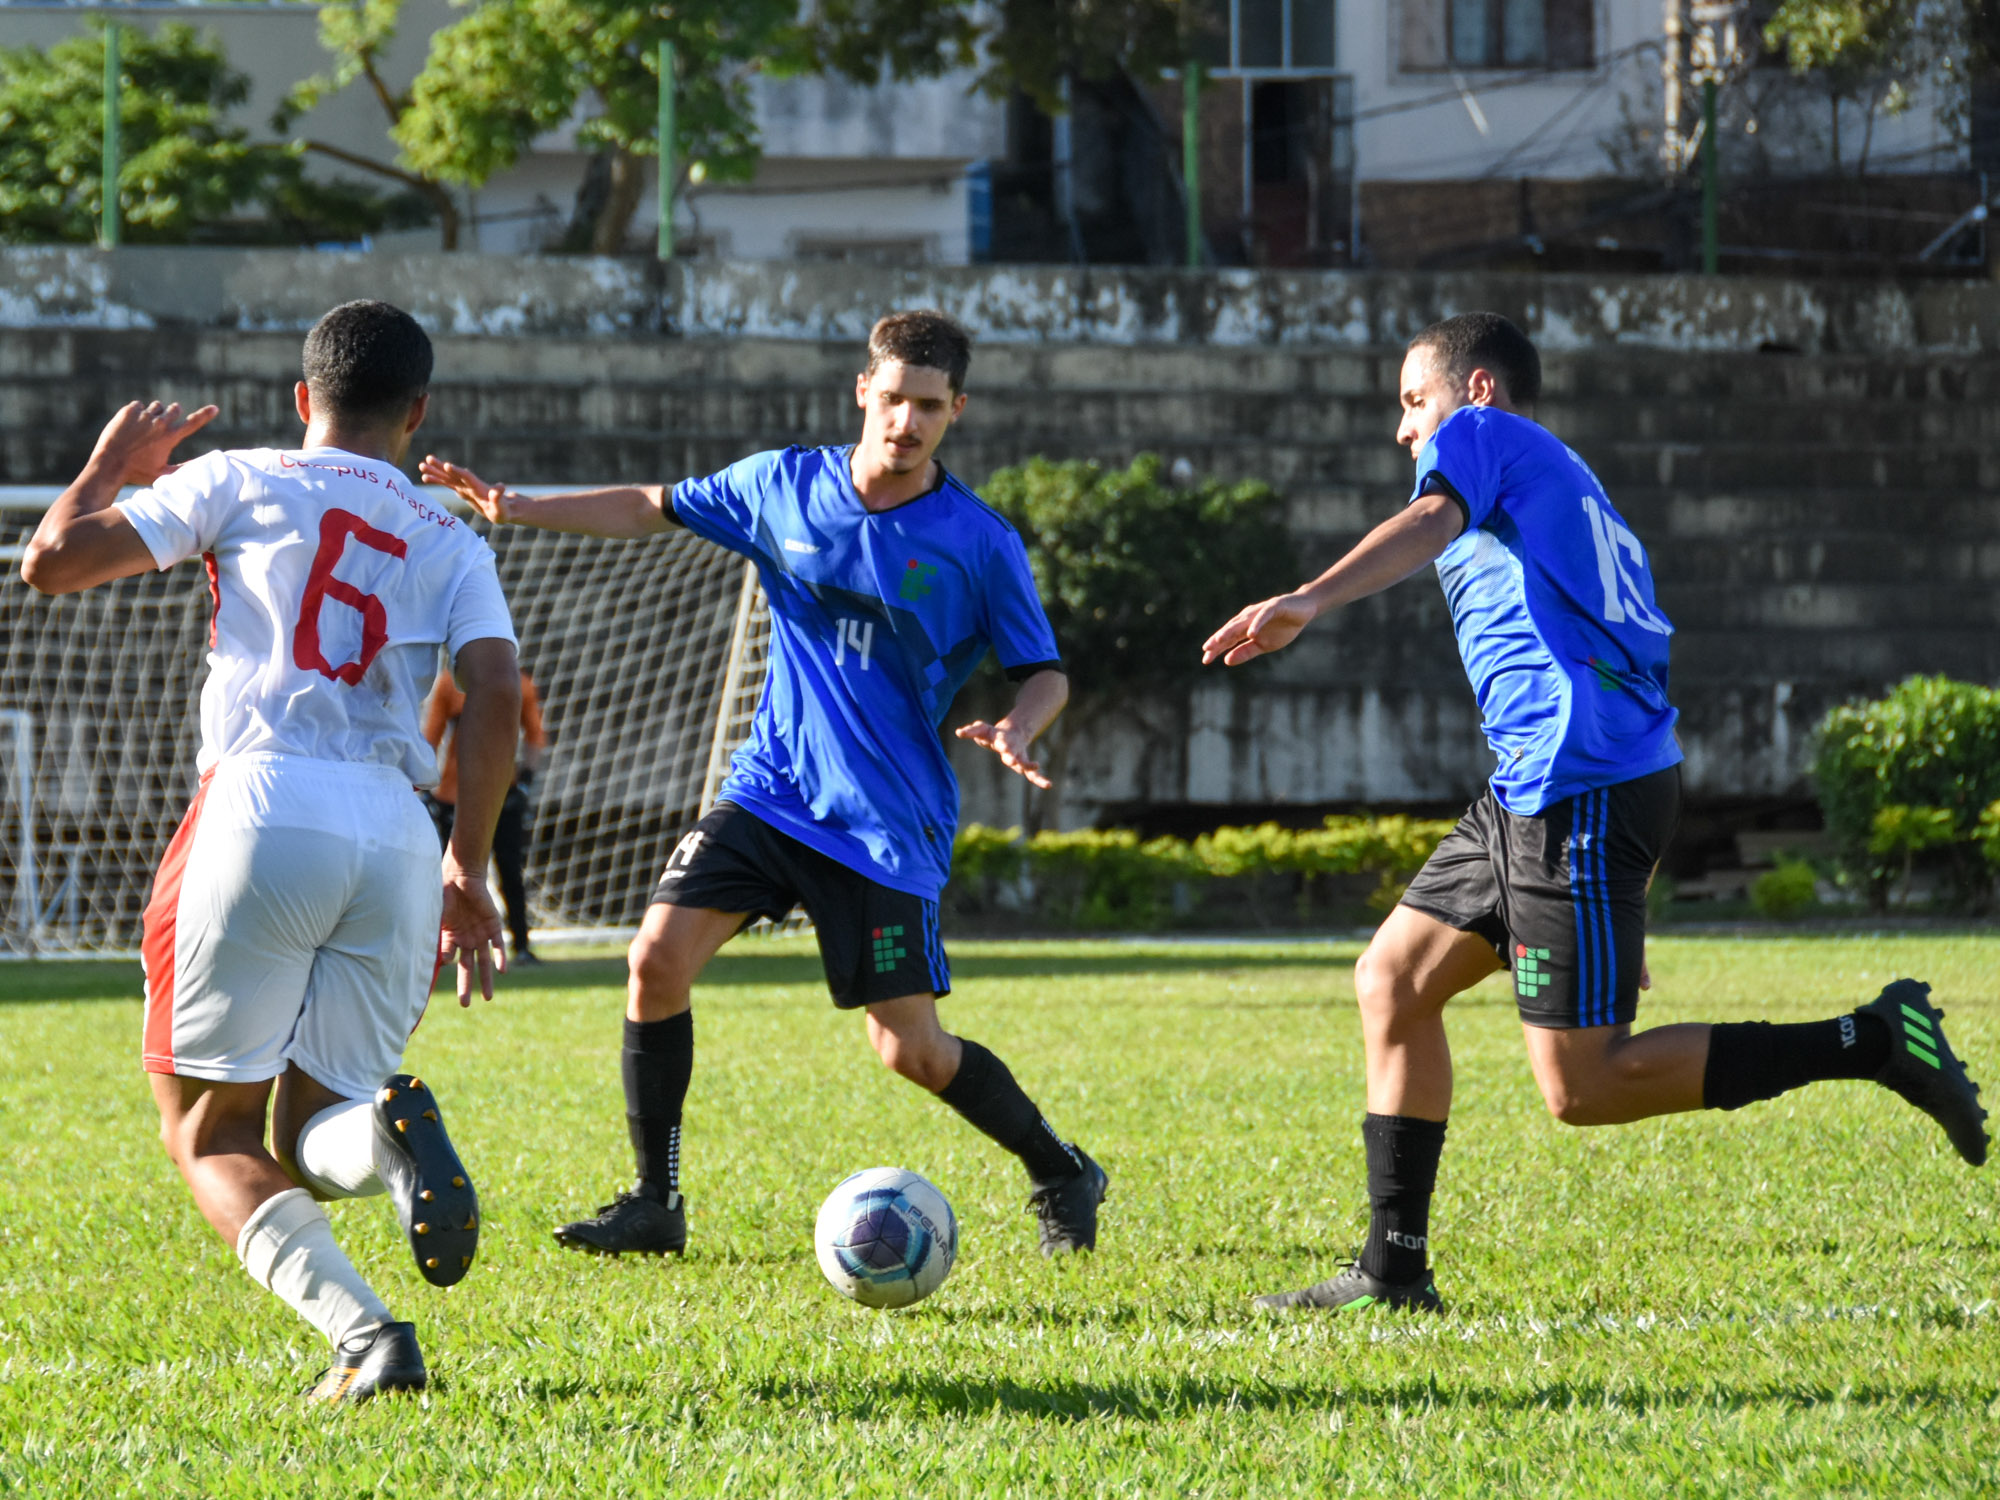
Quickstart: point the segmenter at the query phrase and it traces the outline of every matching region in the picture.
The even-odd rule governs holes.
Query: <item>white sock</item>
[[[250,1278],[282,1299],[335,1344],[391,1320],[390,1313],[335,1241],[328,1218],[306,1189],[294,1187],[262,1203],[244,1224],[235,1249]]]
[[[374,1161],[374,1127],[372,1099],[346,1101],[315,1114],[303,1127],[296,1142],[295,1157],[298,1168],[308,1182],[328,1198],[355,1198],[380,1194],[386,1189]]]

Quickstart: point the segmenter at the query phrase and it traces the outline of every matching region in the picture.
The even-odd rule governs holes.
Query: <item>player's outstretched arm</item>
[[[520,676],[515,646],[505,639],[489,638],[468,642],[458,653],[453,665],[465,693],[465,704],[457,721],[458,797],[451,841],[443,859],[444,911],[440,936],[440,956],[456,962],[458,1001],[468,1006],[475,974],[483,997],[492,999],[494,969],[505,970],[502,921],[486,879],[493,834],[513,774],[520,717]]]
[[[1030,758],[1031,743],[1054,721],[1068,700],[1068,679],[1062,672],[1048,668],[1023,680],[1011,710],[999,722],[976,721],[956,729],[956,737],[969,740],[995,752],[1006,766],[1040,788],[1049,789],[1053,783],[1042,773],[1040,761]]]
[[[45,514],[24,551],[21,569],[23,580],[43,594],[64,594],[155,568],[155,559],[136,529],[113,504],[124,485],[150,485],[174,467],[169,461],[173,447],[217,416],[219,409],[211,404],[185,414],[178,403],[134,402],[120,408],[103,430],[84,469]]]
[[[428,454],[419,463],[419,476],[426,482],[449,487],[490,522],[619,539],[637,538],[667,530],[674,524],[665,513],[668,497],[666,486],[622,486],[529,497],[501,485],[488,483],[470,470]]]
[[[1434,561],[1462,531],[1464,514],[1455,501],[1439,493],[1421,497],[1378,526],[1319,578],[1294,592],[1248,605],[1203,642],[1203,663],[1219,660],[1232,667],[1287,646],[1320,614],[1388,588]]]

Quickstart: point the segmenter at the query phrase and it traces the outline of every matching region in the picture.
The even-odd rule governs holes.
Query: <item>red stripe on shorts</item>
[[[144,915],[142,951],[147,997],[142,1046],[143,1065],[146,1072],[171,1075],[174,1071],[172,1024],[175,993],[177,914],[184,874],[212,772],[202,776],[196,795],[163,856]]]

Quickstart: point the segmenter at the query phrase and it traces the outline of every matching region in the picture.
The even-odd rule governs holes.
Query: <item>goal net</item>
[[[738,557],[678,529],[644,543],[620,542],[507,528],[490,535],[521,642],[521,659],[540,692],[550,745],[535,785],[527,879],[533,926],[578,937],[636,926],[668,850],[714,798],[733,751],[745,738],[763,683],[769,620],[752,570]],[[0,955],[111,954],[136,952],[153,871],[193,793],[210,598],[202,568],[186,564],[62,598],[44,599],[12,577],[0,583]],[[0,489],[0,568],[10,575],[54,488]]]

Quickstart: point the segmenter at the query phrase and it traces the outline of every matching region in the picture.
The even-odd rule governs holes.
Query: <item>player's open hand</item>
[[[1203,664],[1211,664],[1219,658],[1227,665],[1235,666],[1289,645],[1316,616],[1317,608],[1303,595],[1294,593],[1280,596],[1247,606],[1203,643]]]
[[[991,750],[1000,757],[1002,763],[1037,787],[1045,790],[1052,788],[1052,782],[1042,773],[1040,761],[1028,758],[1030,744],[1020,731],[1004,720],[997,724],[982,720],[959,727],[955,732],[957,738],[969,740]]]
[[[419,463],[419,477],[425,482],[444,486],[454,491],[486,519],[496,524],[506,524],[510,518],[508,503],[511,493],[506,486],[488,483],[468,469],[428,454]]]
[[[214,404],[185,413],[179,403],[145,402],[132,401],[115,413],[98,438],[91,458],[117,467],[124,485],[147,486],[177,466],[168,462],[174,446],[206,425],[220,412]]]
[[[439,941],[439,963],[454,962],[457,969],[457,996],[462,1007],[469,1006],[475,973],[481,995],[489,1001],[493,995],[493,975],[506,969],[502,918],[484,878],[458,870],[446,862],[443,911]]]

